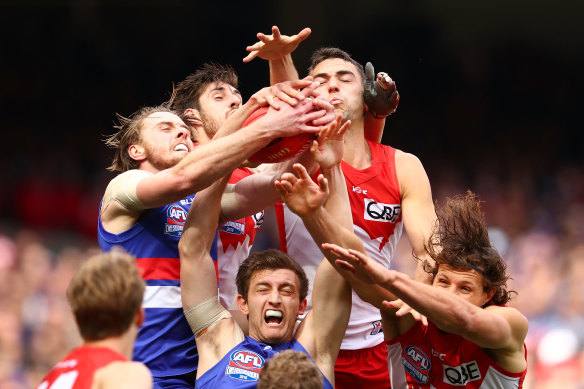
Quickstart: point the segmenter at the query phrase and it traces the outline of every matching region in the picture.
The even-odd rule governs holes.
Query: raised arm
[[[363,250],[361,242],[352,232],[352,222],[346,185],[340,166],[342,155],[342,135],[350,123],[341,127],[339,117],[336,125],[323,132],[312,149],[326,177],[319,175],[317,184],[310,178],[303,165],[295,165],[297,177],[291,174],[284,175],[278,185],[283,198],[290,209],[301,217],[308,231],[319,246],[326,241],[333,241]],[[334,378],[334,364],[349,320],[351,305],[351,290],[349,285],[328,261],[322,261],[317,270],[313,292],[313,308],[297,331],[296,337],[309,352],[325,376],[332,382]],[[325,143],[334,143],[340,150],[337,158],[329,156],[321,146]],[[326,205],[322,206],[328,194]],[[331,190],[328,195],[329,182]]]
[[[218,299],[217,278],[214,264],[209,253],[214,238],[220,211],[220,199],[229,177],[227,175],[196,195],[186,220],[179,246],[181,265],[181,296],[185,316],[195,336],[199,355],[198,376],[202,374],[216,364],[226,353],[230,349],[243,339],[243,334],[232,319],[228,311],[220,305]]]
[[[291,53],[296,49],[298,45],[310,35],[311,31],[309,28],[305,28],[295,35],[290,36],[282,35],[277,26],[272,26],[272,35],[266,35],[262,33],[257,33],[258,42],[253,45],[246,48],[249,53],[243,60],[243,62],[251,62],[256,56],[269,61],[270,71],[270,84],[273,85],[279,82],[297,80],[299,77],[291,57]]]
[[[429,238],[435,227],[437,218],[432,198],[430,183],[423,166],[420,161],[416,156],[400,151],[396,151],[396,168],[399,184],[400,184],[402,215],[404,227],[412,246],[414,255],[419,259],[415,275],[415,279],[426,283],[431,283],[431,277],[423,268],[423,260],[432,261],[425,248]]]

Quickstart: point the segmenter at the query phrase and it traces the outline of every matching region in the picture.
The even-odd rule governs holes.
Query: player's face
[[[264,270],[254,273],[251,278],[247,301],[239,305],[245,315],[249,316],[249,334],[258,341],[271,344],[280,344],[292,340],[297,315],[304,313],[306,306],[306,300],[300,302],[300,283],[296,274],[291,269],[280,269],[276,270]],[[243,300],[242,296],[238,297]]]
[[[442,288],[466,300],[470,303],[477,306],[482,306],[489,301],[492,295],[484,291],[483,286],[483,276],[474,270],[467,270],[463,271],[454,269],[446,265],[440,265],[433,282],[434,287]]]
[[[335,108],[335,113],[343,113],[343,120],[355,120],[362,119],[364,114],[363,85],[363,81],[356,67],[351,63],[338,58],[332,58],[320,62],[313,70],[312,75],[315,81],[320,83],[320,86],[316,89],[324,99],[327,99]]]
[[[141,131],[141,144],[144,149],[146,161],[158,170],[163,170],[174,166],[190,152],[194,149],[189,128],[186,125],[178,116],[169,112],[155,112],[143,119]]]
[[[200,110],[205,129],[210,136],[212,137],[229,116],[241,107],[242,101],[240,92],[232,86],[223,82],[208,84],[199,99]]]

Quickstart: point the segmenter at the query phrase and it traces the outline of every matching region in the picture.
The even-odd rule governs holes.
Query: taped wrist
[[[208,328],[220,320],[233,317],[218,301],[217,297],[213,297],[204,301],[199,304],[184,311],[184,314],[196,338],[203,333]]]

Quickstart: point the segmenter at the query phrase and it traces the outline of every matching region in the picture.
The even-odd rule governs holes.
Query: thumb
[[[365,71],[366,81],[370,83],[372,83],[374,78],[374,68],[371,62],[367,62],[365,66]]]

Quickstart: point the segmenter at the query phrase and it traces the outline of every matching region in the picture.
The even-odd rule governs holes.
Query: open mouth
[[[266,324],[271,325],[278,325],[282,322],[283,316],[281,311],[273,310],[267,310],[265,314],[264,321],[265,319]]]
[[[188,148],[185,144],[179,143],[181,144],[177,144],[174,148],[173,151],[184,151],[188,152]]]

